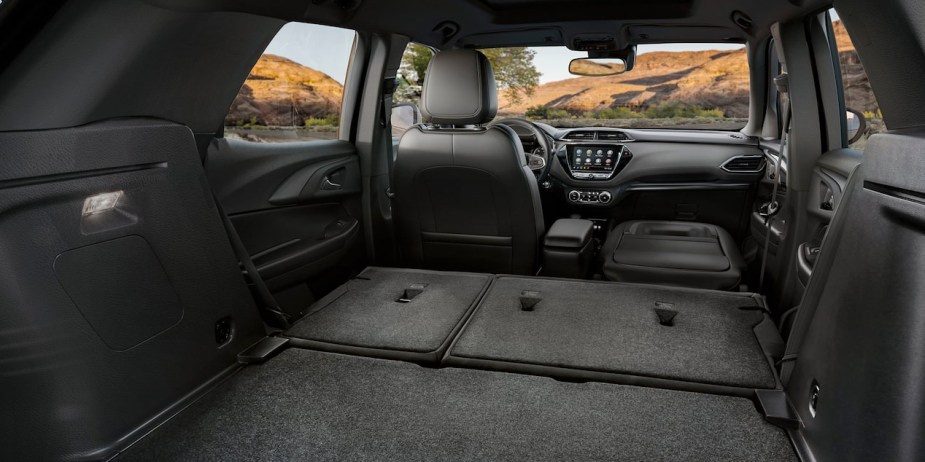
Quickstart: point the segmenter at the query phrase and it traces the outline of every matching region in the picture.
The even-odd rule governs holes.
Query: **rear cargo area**
[[[602,383],[567,383],[543,377],[455,368],[433,369],[403,362],[289,348],[263,365],[247,367],[122,455],[121,460],[486,460],[795,460],[795,456],[784,431],[765,422],[749,399]]]
[[[350,459],[453,460],[499,459],[716,460],[796,460],[787,432],[767,422],[754,403],[755,389],[777,389],[778,379],[766,355],[774,346],[761,331],[767,320],[761,299],[753,295],[611,283],[380,268],[370,268],[316,303],[302,320],[280,336],[288,340],[284,350],[260,364],[246,365],[120,455],[120,460],[235,460]]]

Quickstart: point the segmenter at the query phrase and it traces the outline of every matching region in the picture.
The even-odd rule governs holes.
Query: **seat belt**
[[[287,329],[291,325],[289,316],[282,311],[253,262],[240,237],[213,190],[213,198],[219,213],[235,254],[243,267],[242,274],[255,286],[257,293],[256,301],[266,323],[276,328]]]
[[[774,218],[781,209],[777,199],[780,183],[781,165],[788,153],[791,118],[791,104],[789,96],[788,74],[784,73],[774,78],[774,82],[778,89],[779,93],[788,94],[787,104],[783,109],[781,147],[772,177],[773,185],[770,200],[766,206],[759,209],[759,214],[765,217],[766,234],[762,256],[758,292],[763,291],[773,222]]]
[[[389,199],[395,198],[392,188],[394,157],[391,128],[391,118],[392,98],[398,84],[398,78],[388,78],[383,81],[380,125],[385,133],[386,137],[387,171],[388,169],[388,185],[386,189],[386,194]]]

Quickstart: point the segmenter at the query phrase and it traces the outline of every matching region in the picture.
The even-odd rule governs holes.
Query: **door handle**
[[[323,181],[321,186],[321,190],[338,190],[342,189],[342,184],[335,183],[331,181],[330,177],[325,177]]]
[[[344,181],[346,178],[346,170],[344,167],[340,167],[326,173],[322,181],[320,188],[323,191],[333,191],[342,190]]]

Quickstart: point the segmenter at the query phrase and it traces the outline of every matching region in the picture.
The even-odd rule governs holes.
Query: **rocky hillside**
[[[225,121],[228,126],[248,124],[270,126],[302,126],[307,118],[334,118],[339,114],[343,93],[343,86],[326,74],[282,57],[270,54],[261,56],[234,100]]]
[[[634,70],[625,74],[608,77],[578,77],[544,84],[538,87],[533,96],[515,104],[501,95],[499,103],[500,112],[510,114],[524,114],[528,108],[540,106],[555,109],[563,109],[575,114],[598,111],[611,107],[627,107],[637,111],[667,103],[685,103],[707,109],[722,109],[727,117],[748,118],[749,95],[748,90],[749,79],[745,48],[734,51],[655,52],[639,55]],[[835,28],[838,39],[841,65],[847,76],[846,82],[848,106],[863,111],[876,112],[878,108],[865,73],[843,26],[837,21]]]

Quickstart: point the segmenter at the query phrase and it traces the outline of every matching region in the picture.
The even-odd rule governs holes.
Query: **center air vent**
[[[754,155],[756,156],[736,156],[726,161],[721,167],[725,171],[733,173],[757,173],[762,171],[765,165],[765,161],[764,156]]]
[[[619,131],[601,131],[597,133],[598,137],[598,140],[619,141],[627,141],[631,139],[623,132]]]
[[[596,132],[592,131],[572,131],[566,134],[564,138],[570,140],[594,140]]]

